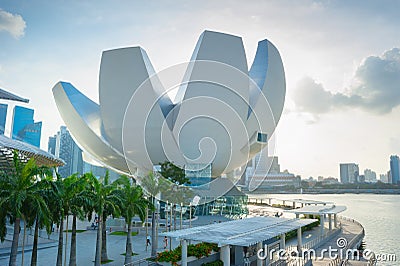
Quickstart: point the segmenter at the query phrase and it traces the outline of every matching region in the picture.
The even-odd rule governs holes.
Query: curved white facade
[[[130,175],[136,175],[153,169],[153,165],[168,160],[182,167],[193,165],[212,165],[212,176],[238,176],[237,171],[265,146],[273,133],[282,113],[285,95],[285,77],[282,61],[278,51],[267,39],[259,42],[255,58],[249,71],[241,37],[217,32],[205,31],[201,35],[195,48],[190,62],[171,67],[156,73],[145,51],[140,47],[122,48],[103,52],[100,69],[99,82],[99,104],[90,100],[69,83],[59,82],[53,88],[54,97],[62,118],[82,149],[104,165]],[[176,99],[170,99],[167,92],[177,88]],[[179,80],[178,72],[185,70],[183,80]]]

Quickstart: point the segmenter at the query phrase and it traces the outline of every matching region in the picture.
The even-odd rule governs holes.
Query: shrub
[[[207,263],[203,263],[202,266],[223,266],[223,262],[221,260],[217,260],[217,261]]]
[[[188,245],[188,256],[194,256],[199,259],[199,258],[210,255],[212,251],[213,251],[217,252],[219,249],[217,244],[207,243],[203,242],[201,243]],[[170,262],[174,265],[178,265],[176,263],[181,260],[181,246],[179,246],[173,250],[169,251],[165,251],[158,254],[156,260],[156,261],[163,262]]]

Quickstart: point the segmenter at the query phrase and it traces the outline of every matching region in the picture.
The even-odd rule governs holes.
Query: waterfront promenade
[[[322,250],[330,247],[337,248],[337,238],[344,238],[348,244],[346,247],[352,249],[359,245],[364,235],[364,230],[361,224],[351,219],[341,217],[340,221],[341,229],[331,232],[330,235],[321,235],[320,227],[317,227],[310,231],[302,232],[302,249],[306,250],[311,248],[315,249],[317,255],[321,254]],[[78,265],[90,265],[94,258],[96,235],[96,230],[88,230],[77,234],[77,261]],[[58,232],[52,233],[49,240],[45,231],[42,231],[38,254],[38,261],[39,265],[55,265],[56,259],[58,239]],[[109,258],[114,261],[107,264],[112,266],[123,265],[124,259],[125,245],[126,237],[107,234],[108,252]],[[146,249],[145,242],[146,237],[145,228],[133,229],[133,231],[139,230],[139,234],[132,237],[133,251],[138,254],[133,257],[133,261],[137,261],[149,257],[151,252],[151,246]],[[222,216],[202,216],[191,222],[192,226],[196,226],[218,222],[226,222],[228,219]],[[6,241],[0,245],[0,265],[8,265],[8,253],[10,249],[11,241]],[[32,236],[29,236],[26,242],[24,265],[30,265],[32,242]],[[325,255],[325,259],[312,260],[313,265],[339,265],[339,260],[330,260]],[[290,251],[297,248],[296,239],[287,240],[287,250]],[[164,251],[162,238],[161,236],[158,241],[158,252]],[[86,229],[88,222],[78,222],[78,229]],[[68,234],[67,256],[66,261],[68,264],[69,258],[70,233]],[[352,261],[350,265],[369,265],[365,262],[360,262]],[[173,239],[172,242],[172,248],[176,247],[179,243]],[[21,253],[18,254],[18,262],[21,263]],[[187,220],[182,225],[188,227]],[[328,229],[328,224],[324,223],[325,228]],[[162,227],[159,232],[165,231]],[[19,242],[22,243],[22,236]],[[179,230],[179,221],[177,227]]]

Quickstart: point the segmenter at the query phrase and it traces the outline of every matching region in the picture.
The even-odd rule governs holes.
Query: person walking
[[[149,234],[146,239],[147,239],[146,242],[146,246],[151,246],[151,241],[150,240],[151,238]]]
[[[167,249],[168,245],[168,240],[167,236],[164,236],[163,243],[164,241],[164,249]]]

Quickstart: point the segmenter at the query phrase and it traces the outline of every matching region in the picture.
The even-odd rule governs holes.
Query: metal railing
[[[124,264],[124,266],[153,266],[157,265],[157,263],[149,260],[149,258],[145,258],[143,259],[137,260],[130,263]]]

